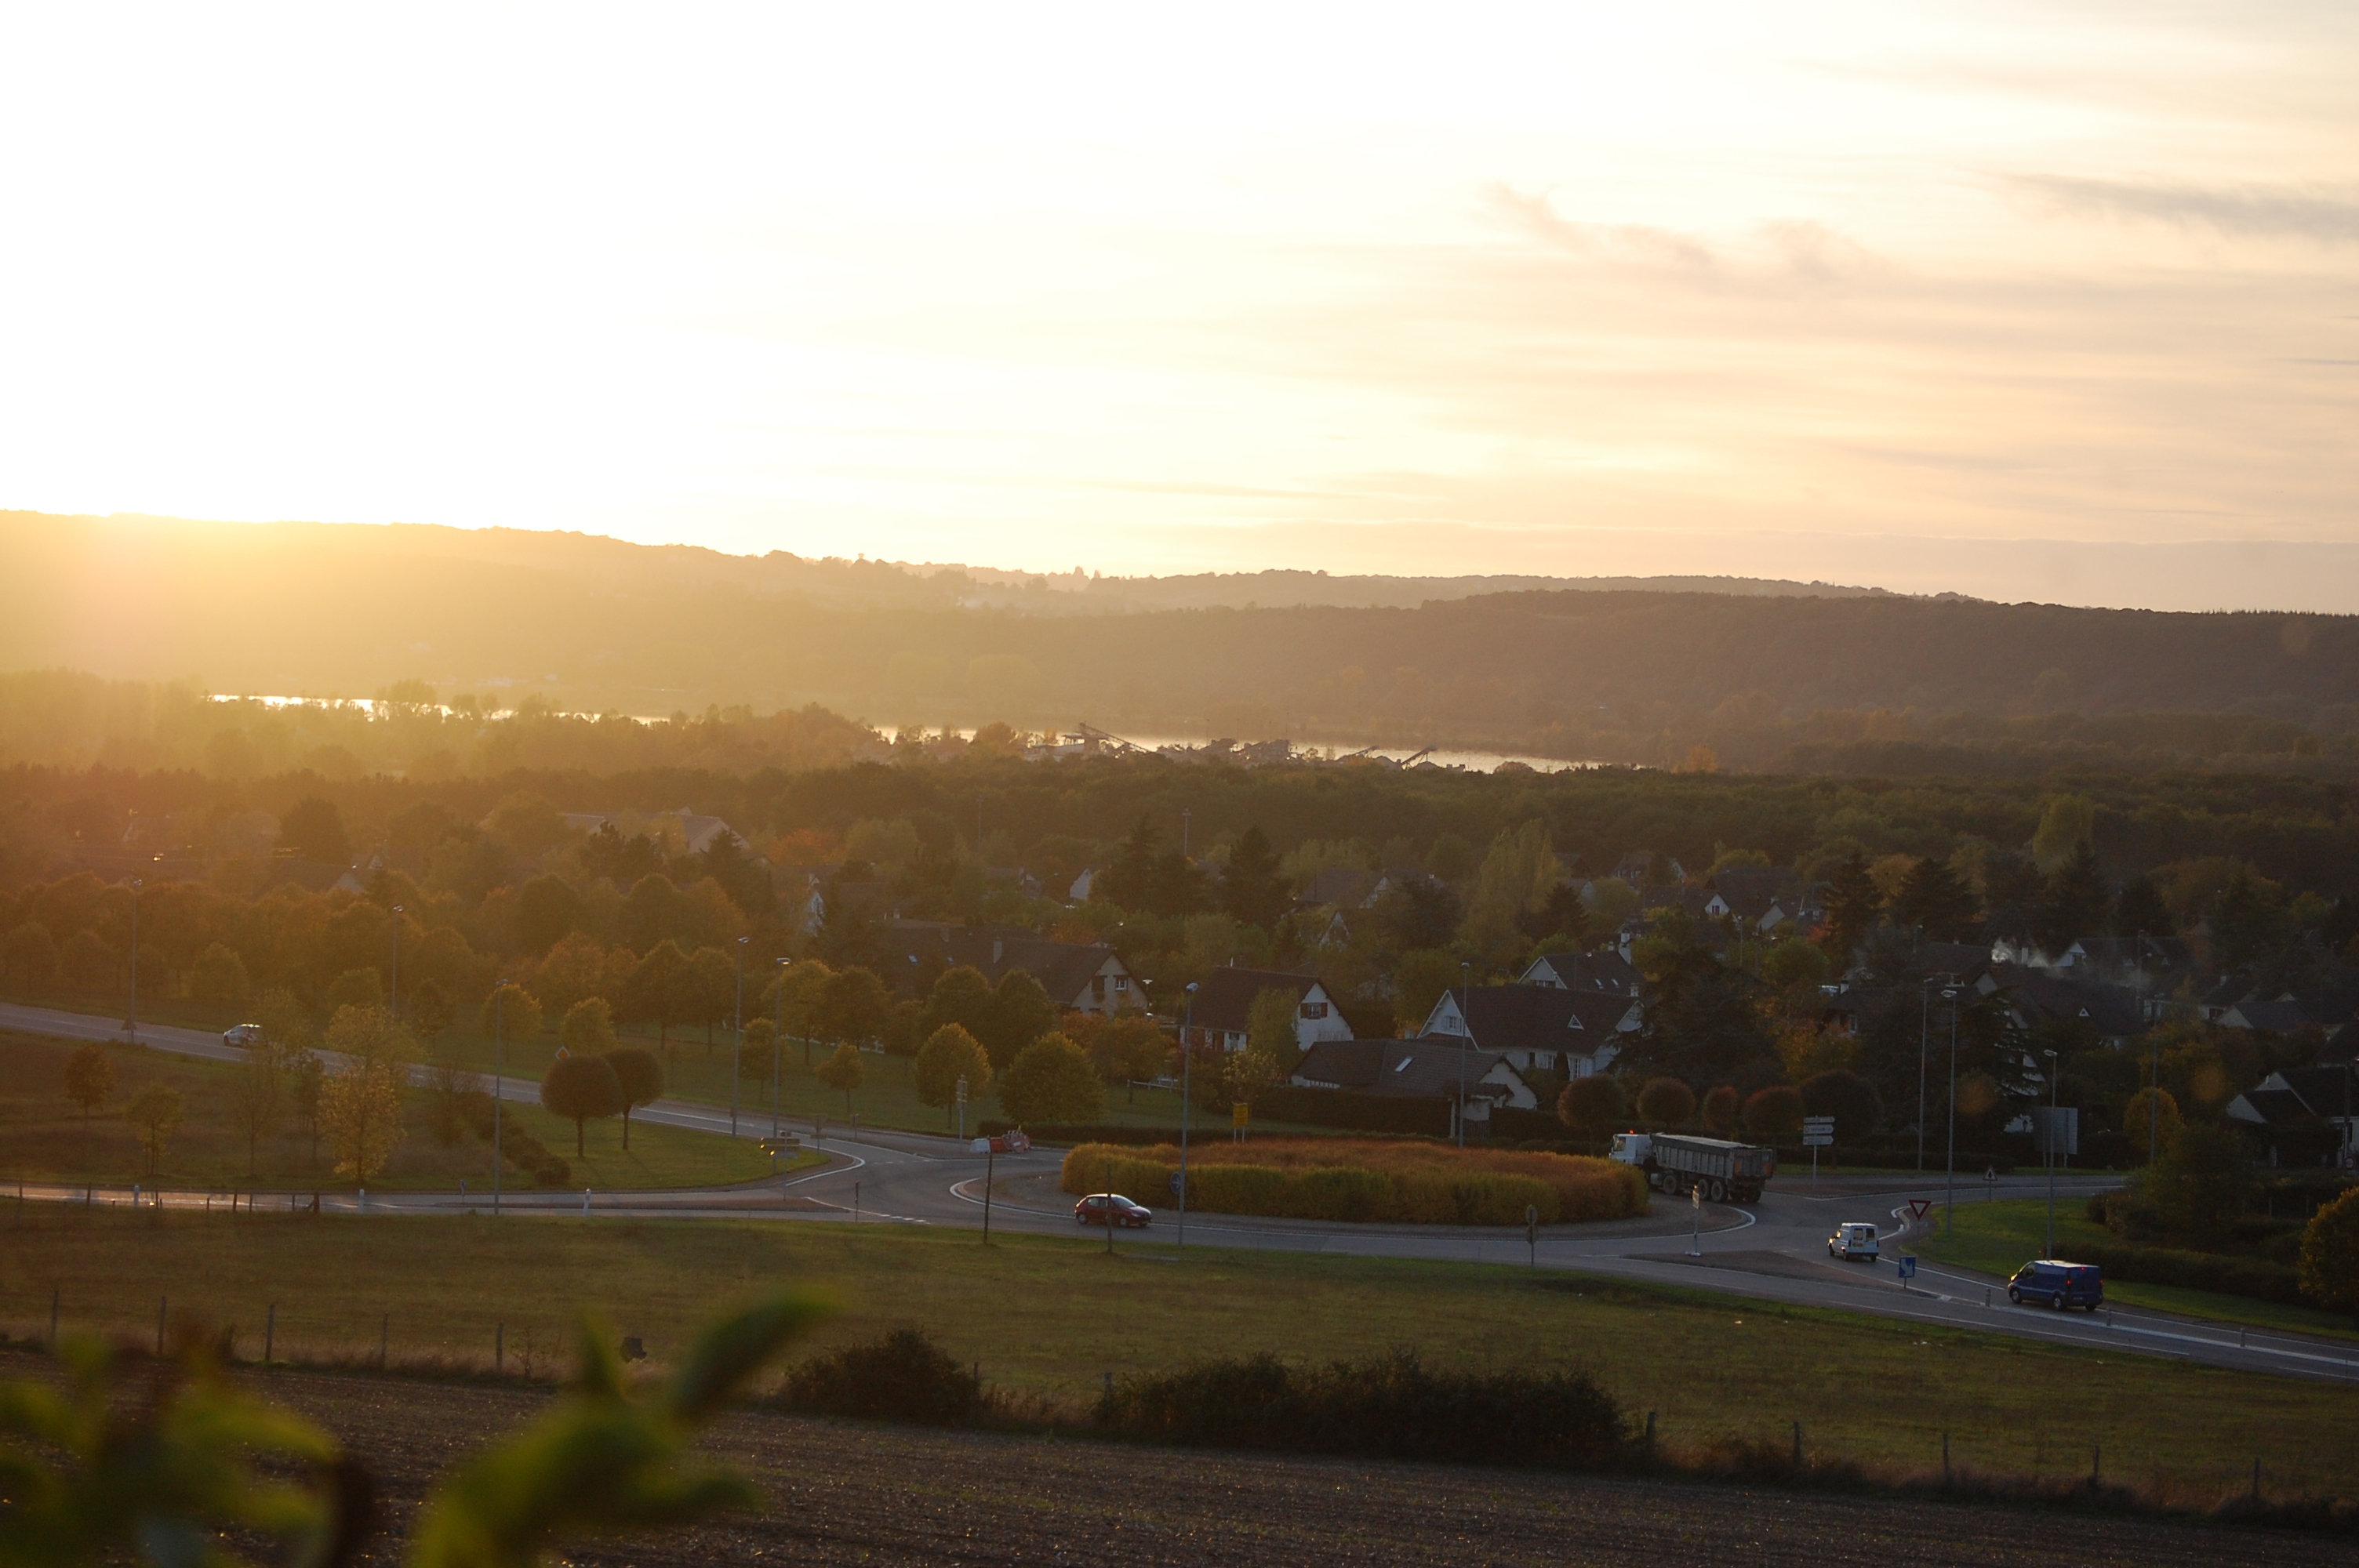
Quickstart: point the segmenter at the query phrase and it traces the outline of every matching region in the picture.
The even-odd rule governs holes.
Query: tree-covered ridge
[[[2348,616],[2159,613],[1954,600],[1558,587],[1414,603],[1190,602],[1193,590],[1121,613],[1071,614],[980,572],[914,573],[876,562],[811,562],[514,531],[180,525],[129,549],[104,524],[16,514],[0,521],[12,570],[0,584],[0,667],[73,665],[119,679],[187,679],[221,693],[368,695],[409,681],[480,705],[634,714],[827,708],[880,725],[1072,727],[1371,744],[1475,743],[1559,757],[1675,765],[1702,746],[1721,766],[1866,773],[2025,772],[2057,766],[2350,768],[2359,757],[2359,621]]]

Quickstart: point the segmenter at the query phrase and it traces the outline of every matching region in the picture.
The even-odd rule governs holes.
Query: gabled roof
[[[1468,1048],[1455,1037],[1425,1037],[1414,1040],[1359,1040],[1319,1043],[1310,1047],[1297,1068],[1292,1081],[1303,1087],[1337,1088],[1391,1098],[1454,1098],[1463,1087],[1470,1098],[1500,1098],[1499,1085],[1485,1086],[1484,1080],[1495,1074],[1519,1078],[1503,1056],[1494,1051]]]
[[[1330,867],[1314,873],[1303,886],[1299,902],[1315,907],[1323,906],[1361,907],[1377,878],[1368,871],[1348,867]]]
[[[1961,982],[1971,981],[1992,967],[1994,961],[1989,944],[1928,942],[1919,946],[1915,956],[1930,974],[1944,975]]]
[[[2247,1000],[2236,1003],[2223,1013],[2220,1022],[2228,1027],[2249,1029],[2264,1033],[2288,1033],[2310,1022],[2300,1002],[2290,1000]]]
[[[1543,954],[1524,972],[1523,983],[1549,983],[1531,979],[1534,973],[1545,968],[1565,989],[1591,990],[1623,996],[1635,996],[1638,987],[1638,976],[1634,967],[1612,948],[1582,953],[1560,952]]]
[[[2102,1035],[2114,1037],[2139,1033],[2147,1025],[2136,994],[2124,988],[2096,981],[2060,979],[2022,965],[2000,964],[1992,966],[1986,979],[1995,989],[2003,989],[2012,1009],[2027,1025],[2050,1021],[2085,1021]]]
[[[2312,1114],[2296,1094],[2283,1089],[2256,1088],[2239,1096],[2228,1106],[2225,1115],[2234,1119],[2273,1128],[2300,1124],[2313,1119]]]
[[[978,929],[944,923],[908,921],[892,923],[888,929],[892,939],[904,953],[914,953],[919,961],[914,968],[931,973],[963,965],[976,968],[995,984],[1009,970],[1022,970],[1038,979],[1052,1000],[1068,1006],[1080,999],[1109,960],[1119,961],[1110,945],[1060,943],[1018,928],[987,927]]]
[[[1299,1003],[1321,982],[1313,975],[1230,967],[1214,969],[1201,984],[1189,1016],[1191,1027],[1234,1033],[1246,1032],[1253,1001],[1266,989],[1285,990]]]
[[[1453,1005],[1466,1022],[1477,1047],[1489,1052],[1513,1051],[1589,1054],[1615,1042],[1614,1033],[1632,1004],[1629,999],[1593,992],[1578,992],[1549,986],[1521,983],[1451,989],[1436,1004],[1435,1017]]]

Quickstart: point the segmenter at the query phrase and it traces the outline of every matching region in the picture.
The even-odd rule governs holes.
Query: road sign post
[[[1689,1256],[1695,1257],[1701,1256],[1700,1238],[1700,1225],[1701,1193],[1701,1183],[1690,1186],[1691,1217],[1691,1244]]]
[[[1812,1168],[1812,1182],[1815,1188],[1818,1173],[1818,1149],[1832,1146],[1834,1139],[1835,1119],[1832,1117],[1805,1117],[1802,1126],[1802,1140],[1804,1144],[1811,1150]]]
[[[1530,1267],[1537,1269],[1537,1231],[1538,1214],[1536,1206],[1527,1206],[1526,1213],[1527,1246]]]

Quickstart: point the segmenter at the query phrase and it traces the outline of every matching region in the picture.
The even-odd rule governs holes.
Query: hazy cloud
[[[2359,201],[2268,186],[2210,187],[2177,184],[2136,183],[2044,175],[2013,175],[2006,183],[2056,209],[2075,213],[2209,228],[2221,234],[2242,237],[2295,237],[2329,244],[2359,240]]]

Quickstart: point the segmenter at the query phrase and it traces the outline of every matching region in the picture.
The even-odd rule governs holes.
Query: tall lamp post
[[[1187,1206],[1188,1149],[1191,1103],[1191,1074],[1193,1048],[1190,1039],[1192,1024],[1192,1006],[1198,989],[1197,983],[1190,983],[1185,989],[1186,997],[1180,1042],[1183,1067],[1180,1173],[1178,1247],[1184,1250]]]
[[[1944,1235],[1953,1235],[1955,1205],[1956,1085],[1958,1005],[1958,990],[1949,987],[1944,993],[1951,1005],[1947,1112],[1946,1182],[1944,1209]]]
[[[735,991],[730,1124],[732,1137],[737,1136],[739,1087],[742,1077],[742,1052],[744,1038],[744,961],[750,936],[741,935],[736,943]]]
[[[772,1052],[772,1136],[774,1140],[780,1134],[780,1066],[786,1036],[784,1027],[786,1002],[785,980],[791,962],[791,957],[782,957],[777,960],[777,1020]]]
[[[2057,1050],[2043,1048],[2042,1054],[2049,1061],[2048,1074],[2051,1090],[2051,1116],[2042,1144],[2048,1169],[2047,1231],[2043,1257],[2053,1257],[2055,1192],[2055,1146],[2059,1139],[2055,1113],[2060,1105],[2059,1096],[2060,1059]]]
[[[505,995],[510,982],[505,979],[499,981],[495,993],[495,1065],[494,1089],[495,1109],[494,1211],[495,1218],[500,1215],[502,1188],[501,1152],[503,1123],[504,1013]]]
[[[1930,987],[1936,982],[1936,977],[1927,977],[1920,984],[1919,1098],[1917,1119],[1918,1170],[1920,1174],[1925,1171],[1926,1140],[1927,1061],[1929,1047],[1929,1025]]]
[[[128,881],[132,896],[131,914],[131,950],[128,1006],[124,1030],[127,1037],[136,1040],[137,1032],[138,916],[139,895],[144,884],[144,879],[134,877]]]
[[[388,1008],[393,1016],[398,1018],[398,962],[400,926],[405,909],[403,904],[397,903],[391,907],[391,953]]]

